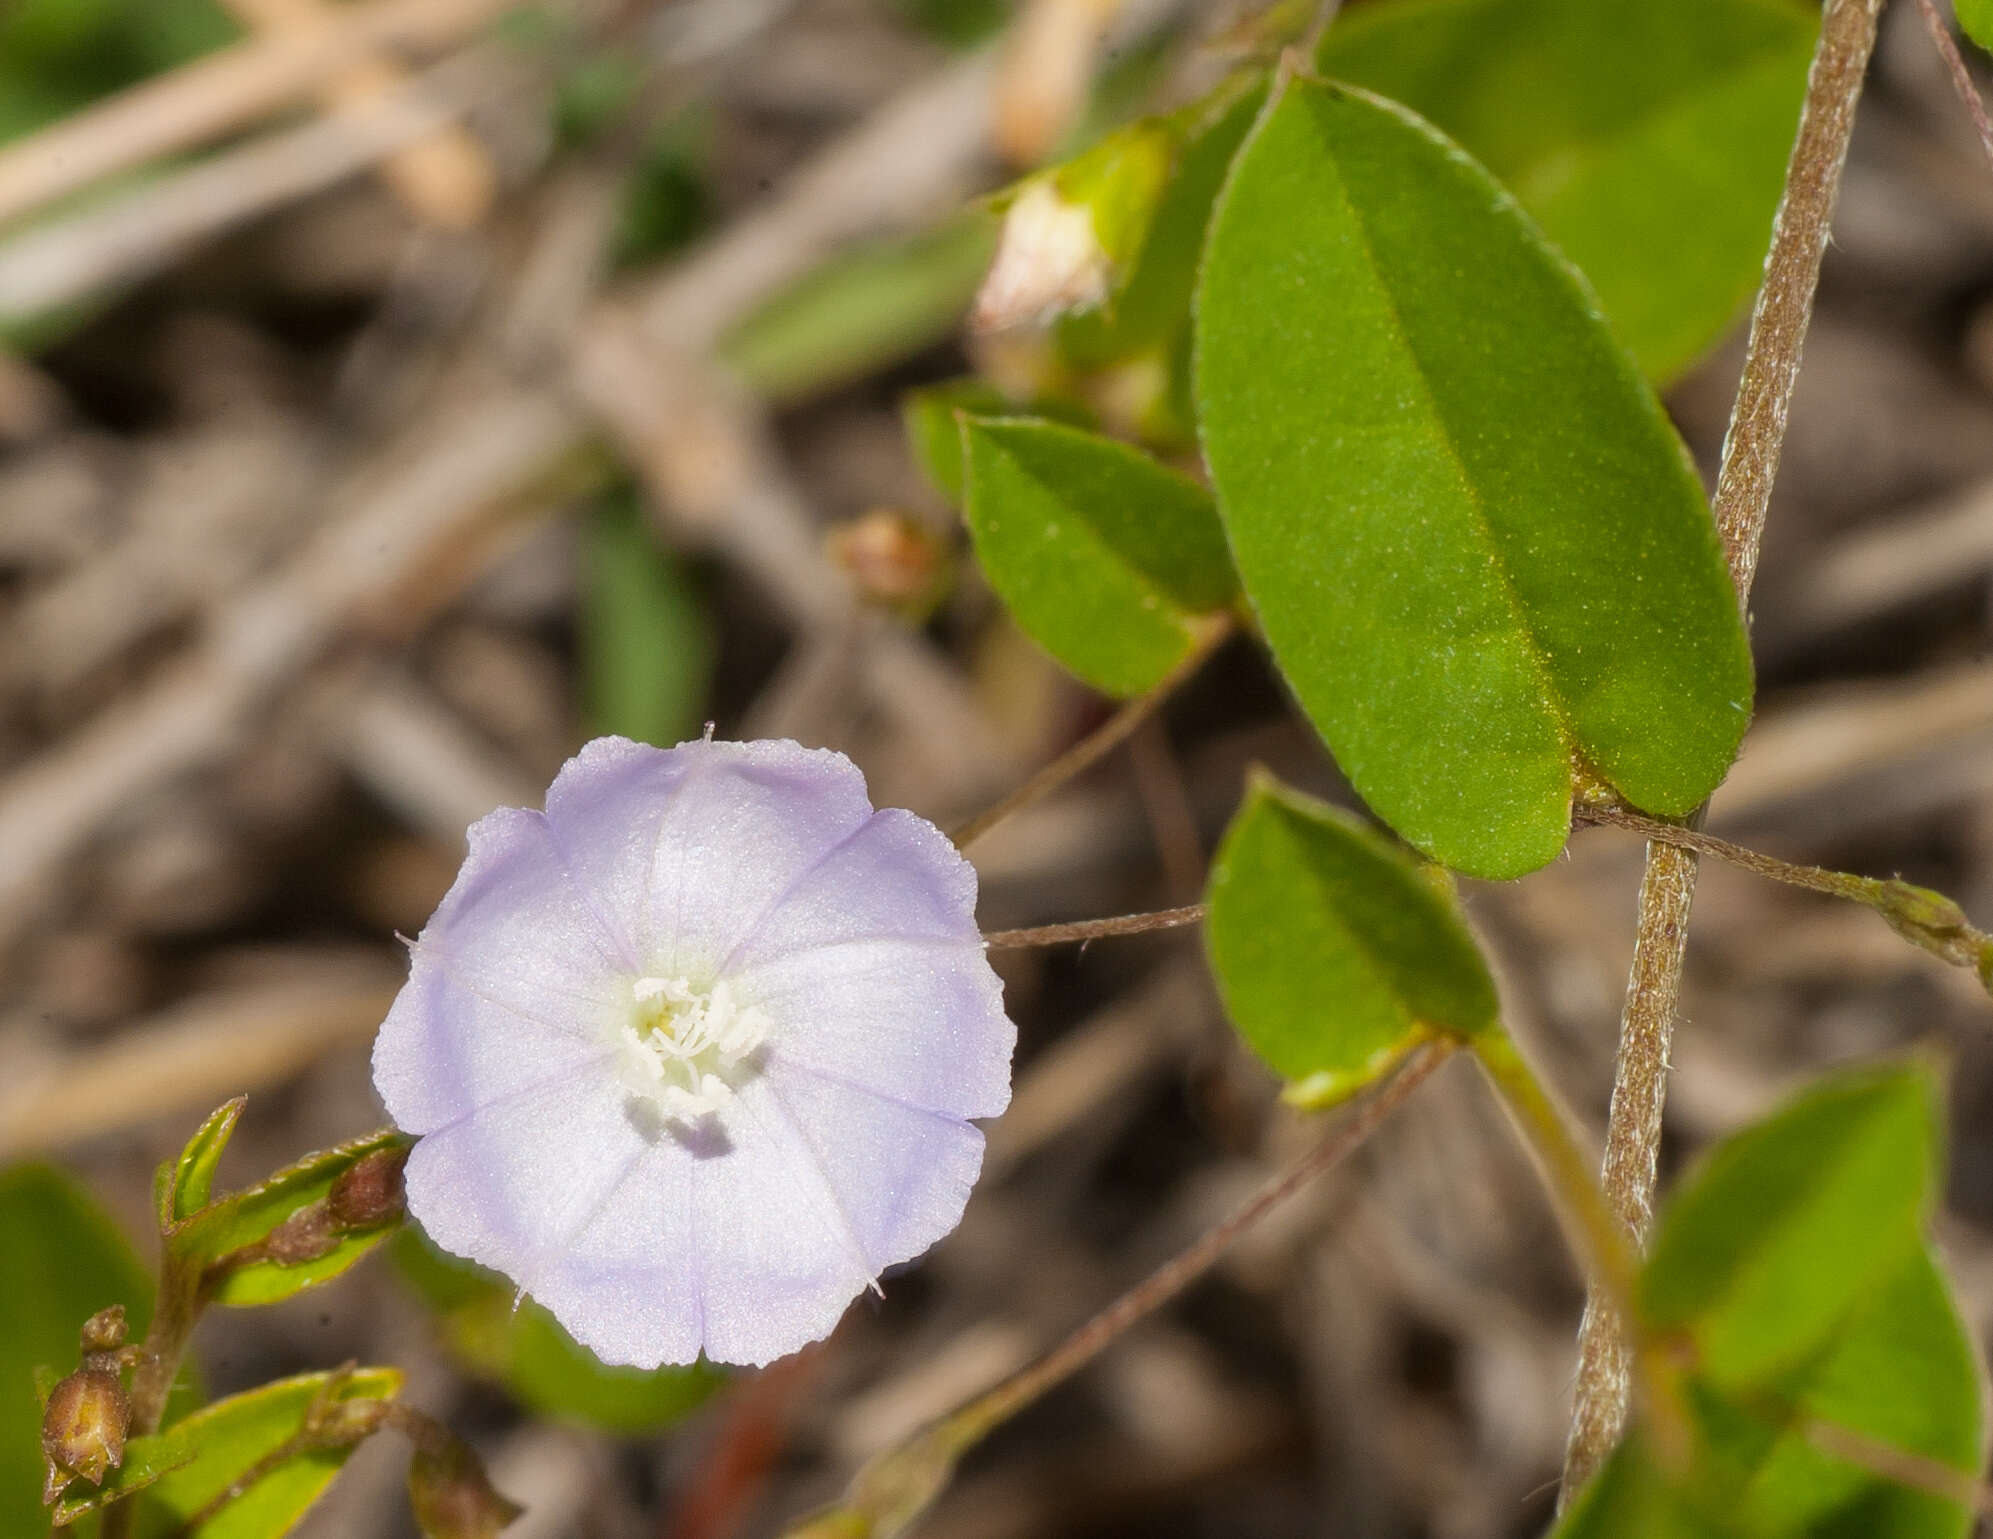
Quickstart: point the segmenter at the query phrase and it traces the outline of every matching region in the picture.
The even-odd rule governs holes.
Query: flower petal
[[[374,1050],[375,1083],[397,1125],[421,1134],[560,1069],[600,1055],[600,1024],[616,1006],[619,962],[595,915],[569,882],[538,813],[501,808],[469,830],[469,854],[455,882],[412,949],[411,974],[384,1022]]]
[[[703,1160],[685,1140],[653,1130],[646,1148],[581,1229],[540,1276],[534,1296],[554,1314],[568,1332],[606,1363],[646,1368],[695,1362],[703,1343],[702,1263],[694,1223],[694,1203]]]
[[[843,1082],[777,1063],[763,1076],[770,1095],[808,1149],[865,1255],[876,1269],[914,1258],[950,1232],[959,1222],[982,1161],[985,1140],[980,1130],[961,1120],[882,1097]]]
[[[1008,1105],[1015,1029],[1004,1012],[1001,982],[989,966],[979,938],[973,942],[859,941],[795,953],[733,979],[740,1002],[763,1009],[771,1021],[767,1050],[773,1059],[823,1073],[898,1101],[961,1118],[996,1116]]]
[[[870,1284],[885,1260],[866,1251],[840,1193],[829,1183],[818,1156],[771,1093],[768,1074],[745,1084],[724,1116],[731,1146],[698,1169],[695,1201],[695,1244],[701,1270],[705,1351],[714,1361],[759,1366],[828,1334],[851,1301]]]
[[[542,1277],[551,1275],[572,1237],[592,1225],[634,1164],[653,1147],[648,1131],[631,1115],[627,1096],[608,1073],[581,1070],[557,1075],[490,1104],[419,1139],[405,1168],[408,1206],[431,1239],[444,1249],[498,1270],[538,1297]]]
[[[547,818],[577,880],[619,924],[647,973],[707,978],[793,884],[865,823],[870,811],[863,776],[845,756],[784,740],[744,743],[693,741],[668,751],[609,737],[590,744],[564,767],[547,794]]]
[[[861,940],[892,938],[981,941],[975,917],[977,882],[974,868],[936,827],[908,811],[889,809],[878,812],[847,840],[828,852],[784,894],[725,963],[730,975],[748,974],[766,963],[803,950]]]

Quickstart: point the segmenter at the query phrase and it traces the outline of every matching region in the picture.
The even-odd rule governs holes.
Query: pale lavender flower
[[[592,742],[555,777],[543,813],[503,808],[472,826],[464,868],[412,949],[412,970],[374,1047],[374,1080],[398,1126],[420,1136],[406,1170],[408,1208],[438,1245],[502,1271],[606,1362],[650,1366],[694,1360],[762,1364],[827,1334],[850,1301],[891,1265],[916,1256],[957,1225],[980,1164],[984,1139],[970,1121],[1004,1110],[1014,1036],[975,921],[976,874],[941,833],[911,812],[871,809],[861,773],[842,755],[785,742],[691,742],[668,751],[610,737]]]

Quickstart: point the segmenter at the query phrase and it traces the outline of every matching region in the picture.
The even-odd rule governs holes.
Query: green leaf
[[[523,1406],[536,1413],[627,1435],[648,1433],[670,1425],[700,1406],[727,1378],[707,1364],[649,1370],[607,1366],[567,1335],[544,1308],[529,1299],[515,1307],[513,1290],[494,1273],[438,1251],[412,1229],[400,1236],[393,1249],[395,1263],[414,1288],[441,1316],[449,1346],[473,1372],[503,1385]]]
[[[1921,1068],[1892,1066],[1842,1073],[1802,1094],[1772,1116],[1715,1147],[1666,1207],[1640,1284],[1639,1311],[1645,1330],[1686,1339],[1701,1371],[1711,1382],[1733,1387],[1763,1384],[1818,1350],[1856,1305],[1920,1243],[1937,1169],[1939,1136],[1935,1086]]]
[[[703,602],[684,560],[662,547],[650,533],[635,498],[626,492],[606,499],[589,514],[585,530],[585,582],[580,618],[585,715],[594,734],[617,734],[665,748],[697,735],[703,723],[716,646]]]
[[[1198,394],[1206,454],[1240,574],[1282,671],[1361,796],[1406,839],[1441,861],[1478,877],[1515,877],[1548,862],[1565,843],[1574,786],[1597,775],[1635,805],[1666,816],[1690,812],[1722,779],[1749,717],[1751,670],[1747,642],[1699,482],[1657,399],[1599,320],[1581,281],[1487,174],[1410,113],[1359,91],[1295,79],[1269,106],[1237,160],[1208,240],[1198,303]]]
[[[340,1404],[393,1399],[401,1387],[402,1375],[393,1369],[372,1368],[308,1374],[268,1384],[208,1405],[159,1434],[130,1440],[123,1465],[98,1493],[61,1504],[58,1517],[86,1514],[120,1497],[142,1492],[140,1525],[148,1533],[175,1533],[235,1483],[257,1471],[255,1481],[192,1531],[196,1539],[275,1539],[288,1532],[326,1487],[353,1450],[352,1442],[300,1446],[292,1457],[276,1459],[266,1471],[256,1468],[308,1433],[310,1414],[323,1403]]]
[[[90,1314],[122,1302],[134,1337],[142,1333],[151,1313],[152,1279],[122,1234],[81,1185],[51,1166],[27,1163],[0,1171],[0,1377],[0,1534],[29,1535],[47,1532],[47,1517],[39,1499],[44,1477],[38,1439],[42,1413],[35,1385],[36,1369],[46,1367],[64,1375],[77,1365],[79,1329]]]
[[[863,377],[946,340],[956,329],[989,262],[996,238],[991,220],[977,212],[908,239],[865,246],[839,256],[779,294],[728,334],[719,347],[722,360],[756,393],[774,402],[792,401]]]
[[[1417,1044],[1434,1036],[1469,1037],[1496,1024],[1498,1005],[1490,976],[1448,893],[1399,848],[1344,813],[1257,776],[1214,861],[1207,896],[1206,936],[1212,964],[1229,1016],[1257,1053],[1291,1083],[1290,1097],[1312,1105],[1338,1101],[1383,1075]]]
[[[161,1230],[180,1222],[207,1205],[211,1199],[215,1169],[246,1106],[246,1097],[236,1097],[215,1110],[193,1135],[174,1164],[160,1166],[157,1195]]]
[[[984,572],[1026,631],[1067,669],[1112,696],[1134,696],[1154,687],[1195,650],[1206,634],[1205,617],[1230,603],[1237,582],[1209,494],[1198,484],[1125,444],[1047,420],[964,417],[961,427],[967,488],[965,513]]]
[[[1984,49],[1993,51],[1993,0],[1954,0],[1954,8],[1960,26],[1966,35]]]
[[[369,1154],[406,1145],[406,1136],[390,1128],[307,1156],[252,1187],[219,1200],[181,1224],[167,1239],[176,1254],[205,1267],[232,1253],[264,1242],[277,1227],[306,1207],[324,1200],[339,1177]],[[273,1303],[340,1275],[391,1233],[395,1225],[338,1235],[323,1256],[291,1264],[259,1259],[231,1269],[212,1290],[213,1302],[238,1308]]]
[[[1775,1384],[1743,1401],[1701,1384],[1691,1386],[1699,1448],[1684,1479],[1671,1480],[1660,1471],[1637,1431],[1574,1503],[1554,1539],[1683,1539],[1732,1535],[1761,1539],[1806,1535],[1829,1539],[1965,1539],[1973,1520],[1963,1506],[1892,1481],[1824,1450],[1806,1428],[1825,1422],[1882,1446],[1935,1462],[1967,1476],[1976,1475],[1982,1434],[1982,1376],[1978,1356],[1937,1264],[1924,1246],[1902,1254],[1818,1354]]]
[[[1409,105],[1465,147],[1507,185],[1567,255],[1589,276],[1615,329],[1653,379],[1672,381],[1738,320],[1758,282],[1794,133],[1814,37],[1818,9],[1776,0],[1671,0],[1664,6],[1630,6],[1607,0],[1399,0],[1353,9],[1326,33],[1316,60],[1322,71]]]
[[[975,416],[1029,416],[1054,420],[1085,428],[1095,425],[1092,415],[1076,401],[1044,396],[1027,402],[1018,402],[984,379],[971,375],[909,390],[901,399],[902,422],[915,463],[934,486],[959,508],[965,497],[962,435],[959,418],[963,414]]]

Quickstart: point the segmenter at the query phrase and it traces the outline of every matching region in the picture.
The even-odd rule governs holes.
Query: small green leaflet
[[[1254,1051],[1290,1083],[1289,1098],[1311,1106],[1333,1104],[1377,1080],[1421,1042],[1439,1036],[1466,1038],[1495,1025],[1498,1010],[1494,987],[1478,950],[1436,874],[1346,814],[1257,776],[1215,859],[1207,894],[1206,943],[1228,1014]]]
[[[1809,1358],[1882,1276],[1918,1247],[1931,1202],[1939,1151],[1935,1087],[1921,1070],[1894,1067],[1843,1074],[1809,1090],[1772,1116],[1714,1148],[1667,1207],[1640,1282],[1639,1311],[1646,1331],[1689,1341],[1702,1374],[1731,1387],[1761,1385]]]
[[[1197,310],[1198,396],[1206,456],[1240,576],[1282,672],[1360,794],[1399,834],[1436,859],[1477,877],[1517,877],[1549,861],[1564,845],[1574,788],[1595,777],[1650,813],[1681,816],[1704,800],[1728,768],[1749,717],[1752,675],[1747,642],[1699,481],[1657,399],[1600,320],[1582,281],[1481,168],[1405,109],[1352,89],[1295,78],[1272,100],[1237,159],[1207,242]]]
[[[1210,633],[1211,615],[1228,607],[1236,593],[1236,579],[1209,494],[1198,484],[1125,444],[1044,419],[964,417],[961,421],[967,518],[984,572],[1025,630],[1062,665],[1103,692],[1122,697],[1148,692],[1188,658]]]
[[[1414,109],[1470,151],[1504,183],[1592,282],[1616,330],[1652,378],[1675,379],[1738,320],[1758,284],[1816,32],[1817,10],[1784,0],[1669,0],[1665,5],[1627,5],[1608,0],[1393,0],[1349,9],[1326,33],[1315,60],[1320,73],[1377,91]]]
[[[579,637],[585,715],[591,731],[669,747],[697,734],[703,720],[715,649],[710,619],[685,560],[660,545],[647,528],[637,497],[625,490],[610,495],[588,513],[583,533],[584,575]]]

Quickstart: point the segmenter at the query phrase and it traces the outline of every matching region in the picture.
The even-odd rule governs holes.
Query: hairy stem
[[[1107,721],[991,807],[950,833],[957,846],[966,850],[1010,816],[1057,789],[1087,769],[1128,738],[1232,633],[1230,617],[1215,617],[1205,622],[1205,629],[1189,653],[1153,690],[1121,706]]]
[[[1644,834],[1653,843],[1664,843],[1695,854],[1710,856],[1767,879],[1860,904],[1875,910],[1901,936],[1952,965],[1975,969],[1993,989],[1993,938],[1971,924],[1957,904],[1942,894],[1901,880],[1867,877],[1783,860],[1702,832],[1613,805],[1596,805],[1577,809],[1576,821],[1616,826]]]
[[[1753,319],[1747,354],[1724,448],[1713,511],[1739,601],[1746,614],[1768,505],[1857,102],[1876,33],[1882,0],[1828,0]],[[1696,868],[1695,854],[1674,844],[1651,842],[1641,888],[1635,953],[1624,1007],[1602,1178],[1607,1199],[1636,1239],[1644,1239],[1651,1219],[1668,1055],[1673,1031]],[[1625,1331],[1609,1297],[1594,1288],[1581,1327],[1578,1377],[1560,1501],[1567,1500],[1603,1462],[1623,1428],[1631,1387]]]
[[[1280,1204],[1353,1153],[1441,1066],[1455,1048],[1452,1042],[1432,1042],[1414,1051],[1394,1076],[1336,1122],[1318,1144],[1256,1191],[1241,1207],[1030,1364],[866,1464],[854,1478],[842,1503],[785,1530],[785,1539],[890,1539],[912,1523],[945,1485],[957,1459],[990,1432],[1090,1362],[1130,1328],[1163,1307],[1205,1274],[1242,1234]]]
[[[1151,912],[1027,928],[988,932],[984,936],[986,947],[992,950],[1017,949],[1087,941],[1097,938],[1128,935],[1197,924],[1205,918],[1206,906],[1200,903]]]

